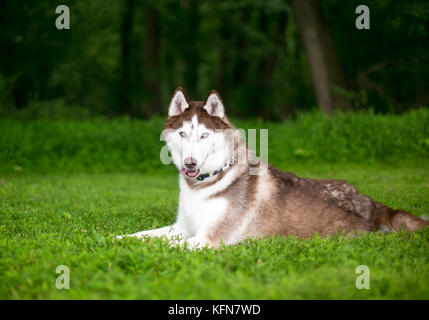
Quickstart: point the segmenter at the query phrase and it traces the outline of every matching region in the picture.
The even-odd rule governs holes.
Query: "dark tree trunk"
[[[264,117],[272,117],[276,112],[276,107],[273,102],[266,98],[272,94],[269,93],[273,90],[272,86],[275,68],[279,58],[279,50],[280,48],[284,50],[285,43],[284,42],[284,34],[286,26],[287,18],[286,12],[282,12],[275,17],[268,16],[266,12],[261,12],[259,19],[260,30],[268,37],[272,38],[273,46],[270,50],[266,52],[259,62],[257,78],[260,84],[259,85],[262,91],[261,96],[265,98],[265,102],[271,103],[261,110],[261,115]],[[270,20],[274,20],[276,27],[274,31],[270,33]],[[263,105],[263,100],[258,101],[258,105]]]
[[[241,19],[242,27],[238,35],[238,43],[236,44],[238,48],[238,53],[239,53],[237,57],[235,57],[235,62],[233,66],[232,79],[232,85],[235,87],[240,87],[245,80],[245,75],[244,70],[246,70],[246,60],[245,55],[247,54],[248,42],[248,36],[245,31],[249,23],[249,17],[250,13],[248,7],[246,7],[241,10]],[[226,17],[225,22],[224,28],[226,29],[225,32],[230,34],[230,30],[228,24],[228,17]]]
[[[161,95],[159,73],[159,57],[160,41],[159,18],[158,11],[153,7],[147,7],[145,10],[145,19],[144,23],[145,29],[143,48],[143,86],[144,90],[147,94],[146,102],[143,109],[143,114],[148,118],[156,114],[161,113],[162,109]]]
[[[307,57],[311,74],[312,81],[318,105],[323,110],[328,114],[332,114],[335,109],[346,110],[351,108],[350,102],[337,92],[336,87],[342,88],[346,88],[345,76],[338,60],[333,41],[328,24],[324,21],[320,11],[319,0],[291,0],[294,16]]]
[[[122,114],[131,115],[135,112],[132,107],[132,102],[130,96],[130,89],[132,86],[130,82],[132,66],[131,39],[132,30],[134,14],[135,0],[126,0],[122,19],[121,34],[121,59],[120,63],[121,69],[120,74],[121,74],[120,78],[119,99],[120,111]]]
[[[258,108],[258,106],[264,106],[264,108],[260,108],[259,115],[265,118],[270,115],[269,114],[273,112],[273,106],[269,98],[270,94],[270,86],[272,79],[274,69],[277,56],[276,51],[273,47],[269,49],[271,50],[266,50],[258,62],[258,66],[256,76],[257,82],[258,94],[254,97],[253,101],[254,105],[253,108]],[[268,28],[269,20],[266,13],[262,10],[259,17],[259,28],[262,33],[266,35],[267,39],[270,36]],[[268,105],[264,105],[268,102]]]
[[[186,23],[187,28],[186,32],[186,36],[184,50],[184,55],[183,57],[185,66],[184,75],[185,84],[186,92],[191,96],[197,96],[198,72],[200,61],[200,57],[199,53],[200,49],[198,46],[199,41],[198,36],[198,32],[200,20],[199,13],[199,5],[198,1],[190,1],[186,10],[188,12],[187,15],[191,18]]]
[[[228,93],[226,90],[228,86],[227,85],[226,64],[229,59],[229,52],[230,54],[229,45],[229,35],[228,31],[226,27],[226,20],[223,18],[221,18],[220,33],[219,47],[219,52],[220,62],[215,82],[216,84],[216,89],[221,95],[224,101],[228,101]]]

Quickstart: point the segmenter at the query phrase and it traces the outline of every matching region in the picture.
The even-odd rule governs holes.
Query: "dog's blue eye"
[[[182,131],[179,132],[179,133],[182,138],[185,137],[185,133]]]
[[[210,134],[206,132],[202,134],[201,137],[203,139],[208,137],[209,135]]]

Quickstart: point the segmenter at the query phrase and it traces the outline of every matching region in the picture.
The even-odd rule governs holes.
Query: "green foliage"
[[[230,114],[237,117],[261,116],[268,119],[281,120],[295,113],[312,109],[315,104],[308,67],[289,2],[282,0],[261,1],[257,0],[194,1],[190,0],[131,1],[103,0],[79,1],[27,1],[5,1],[0,9],[0,108],[7,111],[25,108],[35,101],[47,102],[60,100],[69,108],[79,105],[93,113],[112,115],[125,112],[120,108],[129,108],[135,116],[163,114],[173,91],[179,85],[184,87],[192,99],[203,100],[211,89],[217,89],[230,105]],[[352,100],[355,109],[373,108],[377,111],[398,112],[428,104],[428,33],[429,5],[426,0],[406,2],[387,0],[371,2],[371,29],[363,31],[355,29],[355,9],[360,1],[320,0],[322,13],[332,32],[339,58],[350,84],[349,92],[341,91]],[[55,7],[60,4],[68,5],[71,13],[71,30],[57,30],[55,26]],[[153,31],[147,24],[148,8],[155,10],[156,27]],[[129,30],[123,28],[129,3],[134,3],[131,12],[132,22]],[[154,95],[160,95],[154,108],[149,109]],[[122,60],[125,42],[129,47],[126,58]],[[148,59],[147,52],[154,54]]]
[[[11,169],[13,165],[18,165],[24,169],[46,172],[57,171],[87,171],[91,172],[116,171],[149,171],[162,166],[159,156],[162,145],[160,138],[162,127],[162,119],[154,119],[148,122],[130,120],[126,118],[110,120],[99,119],[79,121],[73,120],[60,120],[56,121],[40,120],[25,122],[14,120],[0,120],[2,170]]]
[[[376,106],[377,110],[388,112],[400,112],[412,107],[418,107],[426,103],[429,81],[426,76],[429,72],[429,42],[424,40],[429,37],[429,1],[403,1],[381,0],[364,3],[358,0],[339,1],[335,0],[326,0],[320,2],[326,20],[331,26],[337,52],[342,65],[350,79],[355,79],[355,84],[362,90],[367,90],[368,102],[364,107]],[[370,8],[370,30],[357,30],[354,23],[356,17],[355,8],[363,3]],[[358,100],[356,108],[363,108],[362,104]]]
[[[19,120],[15,119],[0,119],[0,172],[9,172],[19,170],[31,172],[105,172],[132,171],[147,172],[158,170],[174,171],[174,167],[163,165],[160,160],[160,152],[164,144],[160,138],[164,119],[157,118],[147,121],[124,118],[106,119],[102,118],[64,119],[53,113],[58,119]],[[394,165],[404,160],[420,161],[429,157],[429,112],[426,108],[408,112],[402,116],[390,115],[376,115],[370,112],[336,114],[331,119],[318,112],[303,114],[295,121],[290,120],[283,123],[265,122],[261,120],[233,121],[237,128],[252,129],[269,129],[269,162],[274,165],[305,163],[311,164],[332,163],[386,162]]]
[[[270,151],[270,158],[273,163],[280,163],[289,162],[294,163],[307,160],[311,163],[325,163],[350,162],[354,163],[382,161],[394,164],[406,159],[427,159],[429,155],[429,150],[425,142],[429,134],[429,113],[427,109],[421,109],[417,111],[410,111],[402,116],[388,115],[376,115],[371,112],[366,112],[337,114],[331,119],[319,113],[304,114],[295,121],[287,121],[281,124],[267,123],[262,126],[269,128],[270,137],[269,141]]]

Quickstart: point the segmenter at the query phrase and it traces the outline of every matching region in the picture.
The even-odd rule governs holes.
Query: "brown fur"
[[[213,130],[218,129],[229,129],[233,128],[226,117],[222,118],[210,116],[204,108],[203,110],[204,102],[200,101],[191,101],[188,108],[180,115],[174,116],[168,118],[164,125],[164,129],[173,129],[175,130],[181,127],[184,121],[191,121],[192,117],[196,114],[198,115],[199,122],[205,125],[209,129]]]
[[[209,236],[212,246],[218,247],[222,239],[227,239],[230,234],[240,226],[247,215],[254,214],[254,220],[247,227],[247,234],[252,237],[280,235],[294,235],[300,237],[308,237],[316,233],[322,236],[344,232],[398,231],[402,228],[409,231],[414,231],[429,226],[428,222],[405,211],[393,209],[376,202],[369,197],[358,192],[356,188],[341,180],[320,180],[300,178],[292,173],[283,172],[271,166],[267,170],[268,175],[264,178],[271,181],[268,186],[274,188],[268,197],[261,199],[257,199],[258,183],[262,175],[249,175],[248,172],[238,176],[230,186],[212,197],[226,197],[230,202],[230,209],[225,219],[213,228]],[[261,166],[261,174],[266,174]],[[257,213],[250,213],[253,209]]]
[[[226,197],[229,201],[230,210],[224,220],[214,227],[208,237],[211,242],[217,246],[219,245],[222,239],[227,239],[234,229],[239,228],[240,224],[247,213],[251,208],[255,201],[258,175],[249,175],[247,171],[247,174],[240,175],[228,188],[212,196],[213,197]]]

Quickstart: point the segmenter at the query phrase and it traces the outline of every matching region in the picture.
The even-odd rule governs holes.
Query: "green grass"
[[[42,119],[23,121],[15,119],[0,119],[0,299],[56,299],[117,298],[134,299],[299,299],[303,298],[326,299],[429,299],[429,229],[413,233],[383,234],[377,233],[351,238],[337,236],[326,238],[298,239],[293,237],[246,241],[236,246],[225,247],[217,251],[209,249],[192,252],[170,247],[159,239],[142,242],[136,239],[114,240],[115,235],[164,226],[174,222],[178,197],[177,174],[173,166],[163,166],[158,157],[163,143],[159,140],[163,119],[143,120],[115,119],[54,120]],[[261,120],[233,121],[238,128],[269,128],[269,162],[281,169],[291,171],[305,177],[346,179],[361,191],[390,206],[408,210],[418,215],[429,215],[429,109],[420,109],[401,115],[375,115],[368,112],[340,114],[329,119],[317,113],[302,115],[296,120],[283,123],[268,123]],[[58,290],[55,285],[57,265],[67,265],[70,269],[70,290]],[[370,290],[357,290],[355,268],[366,264],[370,269]]]
[[[413,233],[384,234],[377,233],[351,238],[337,236],[326,238],[298,239],[294,237],[246,241],[240,245],[223,247],[219,250],[206,249],[192,252],[170,247],[161,240],[140,241],[135,239],[113,240],[115,235],[163,226],[174,222],[178,195],[177,178],[175,174],[112,173],[46,174],[15,172],[0,175],[0,298],[7,299],[228,299],[429,299],[429,229]],[[360,164],[282,165],[281,169],[293,171],[302,176],[318,178],[342,178],[354,184],[363,192],[391,206],[407,209],[419,215],[429,213],[429,161],[423,160],[394,166],[380,163]],[[370,269],[370,290],[358,290],[355,286],[356,277],[355,270],[358,265],[367,265]],[[70,290],[57,290],[55,284],[57,275],[54,271],[58,265],[67,265],[70,269]]]
[[[12,119],[0,119],[0,173],[15,171],[46,173],[56,173],[150,172],[157,170],[173,173],[172,169],[168,171],[159,159],[160,150],[164,143],[160,141],[160,134],[165,119],[158,118],[148,121],[124,119],[53,120],[41,119],[29,121],[20,121]],[[232,121],[239,128],[269,129],[269,155],[270,163],[277,166],[297,164],[317,165],[321,163],[363,163],[382,162],[396,166],[399,161],[429,158],[429,109],[418,109],[402,115],[375,115],[369,112],[339,114],[329,119],[317,112],[303,115],[296,120],[282,123],[271,123],[260,120]]]

